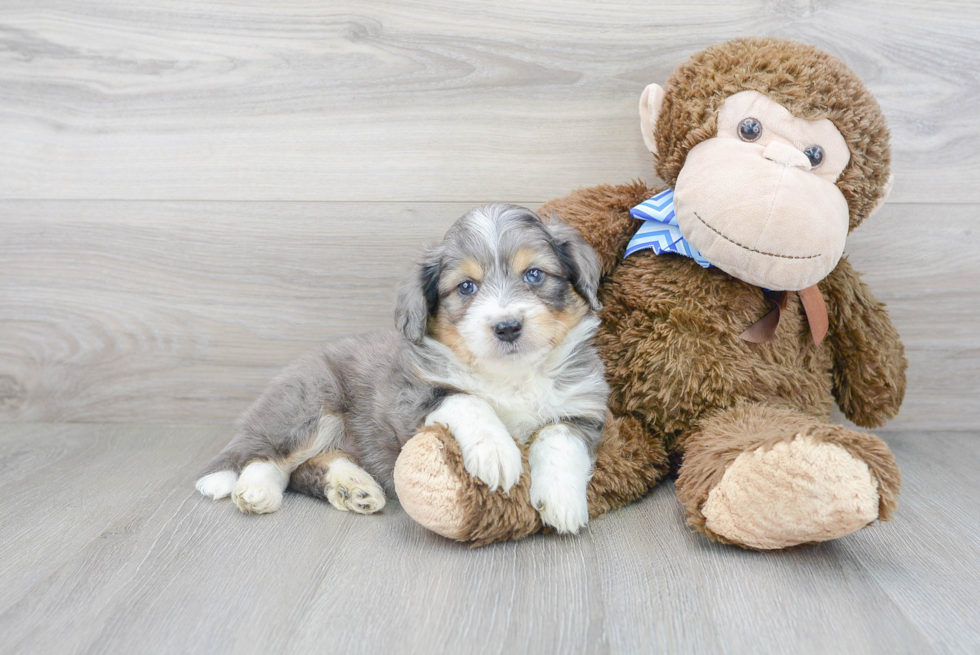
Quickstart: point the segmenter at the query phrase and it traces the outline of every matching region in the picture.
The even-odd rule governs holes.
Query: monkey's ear
[[[426,335],[428,328],[428,318],[438,310],[438,287],[441,259],[437,249],[431,248],[424,251],[422,259],[402,281],[397,291],[393,311],[396,328],[403,333],[405,337],[419,345]]]
[[[869,217],[877,212],[887,200],[893,187],[894,179],[894,175],[890,173],[881,196],[878,200],[873,209],[869,212],[868,217]]]
[[[659,85],[654,83],[647,86],[642,93],[639,104],[641,131],[644,142],[649,151],[655,155],[658,155],[654,134],[656,124],[665,94],[664,89]]]

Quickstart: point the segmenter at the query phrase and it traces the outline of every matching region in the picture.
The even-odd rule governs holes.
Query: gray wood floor
[[[529,653],[963,653],[980,651],[980,524],[975,507],[980,490],[980,439],[973,433],[885,433],[904,472],[902,503],[895,520],[816,548],[766,554],[718,546],[687,532],[669,482],[637,504],[595,521],[578,537],[545,536],[479,549],[461,547],[419,528],[394,502],[379,516],[352,516],[303,496],[288,494],[280,513],[245,517],[228,502],[205,501],[192,487],[198,465],[231,436],[227,426],[9,424],[0,428],[0,652],[11,653]]]
[[[980,336],[980,4],[973,0],[738,0],[717,2],[548,0],[279,0],[4,0],[0,5],[0,653],[618,653],[679,652],[706,653],[980,653]],[[731,37],[761,35],[796,37],[845,58],[876,94],[892,126],[895,190],[882,212],[848,238],[848,256],[892,313],[911,360],[904,410],[885,434],[904,470],[902,504],[894,521],[820,547],[770,555],[714,545],[686,531],[669,482],[642,501],[594,523],[578,538],[543,537],[474,551],[421,530],[393,502],[380,517],[351,517],[305,497],[289,496],[278,515],[251,518],[197,496],[192,485],[201,463],[231,437],[230,422],[283,365],[318,341],[390,324],[390,294],[418,249],[474,204],[497,200],[536,205],[580,186],[655,178],[635,116],[638,94],[696,50]]]

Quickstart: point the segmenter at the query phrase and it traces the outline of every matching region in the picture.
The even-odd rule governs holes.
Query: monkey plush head
[[[646,146],[656,155],[658,175],[674,189],[674,207],[677,223],[686,240],[714,265],[737,278],[767,289],[797,291],[814,285],[832,271],[842,255],[847,234],[882,204],[891,188],[889,134],[881,108],[856,75],[842,61],[814,47],[778,38],[738,39],[707,48],[676,69],[664,86],[649,85],[640,100],[641,128]]]

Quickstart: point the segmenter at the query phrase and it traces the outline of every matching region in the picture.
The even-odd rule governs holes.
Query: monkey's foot
[[[741,454],[730,464],[720,482],[710,492],[701,510],[706,530],[734,543],[757,549],[779,549],[806,543],[826,541],[845,536],[875,521],[879,514],[878,485],[867,464],[833,443],[818,441],[809,436],[797,435],[794,439]]]

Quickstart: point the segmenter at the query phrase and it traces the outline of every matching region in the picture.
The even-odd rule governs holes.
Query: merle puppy
[[[266,513],[278,510],[286,487],[328,500],[337,509],[373,514],[385,505],[385,492],[394,493],[392,471],[401,446],[426,424],[441,423],[448,427],[459,442],[467,471],[495,489],[509,490],[521,476],[522,460],[518,444],[530,441],[531,499],[545,523],[562,532],[577,532],[588,520],[586,490],[605,417],[608,392],[603,365],[591,341],[597,326],[599,267],[595,254],[574,229],[555,221],[544,222],[529,209],[494,203],[468,212],[451,227],[440,244],[425,251],[418,267],[401,286],[394,307],[396,330],[369,333],[331,343],[299,359],[278,376],[238,421],[236,437],[208,466],[196,489],[215,500],[230,495],[241,512]]]

